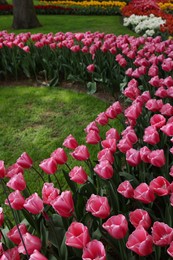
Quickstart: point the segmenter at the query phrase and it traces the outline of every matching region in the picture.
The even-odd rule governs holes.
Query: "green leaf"
[[[132,181],[133,181],[133,182],[136,186],[139,185],[139,181],[134,177],[135,176],[126,172],[121,172],[118,174],[122,177],[125,177],[127,180]]]
[[[67,246],[65,244],[65,240],[66,238],[65,235],[61,245],[60,250],[60,255],[61,259],[66,260],[68,260],[68,253]]]
[[[77,190],[77,186],[76,183],[75,183],[72,181],[70,179],[68,172],[67,172],[64,170],[62,170],[67,183],[74,194]]]
[[[88,82],[87,85],[87,92],[88,94],[92,94],[96,93],[97,89],[96,84],[96,82]]]

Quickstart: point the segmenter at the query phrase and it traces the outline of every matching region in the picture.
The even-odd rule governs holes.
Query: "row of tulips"
[[[86,144],[79,144],[77,138],[72,135],[65,137],[63,144],[50,154],[49,158],[43,159],[38,165],[34,165],[32,159],[25,151],[12,166],[5,167],[8,162],[0,161],[0,179],[4,193],[6,197],[5,203],[11,210],[15,220],[12,224],[4,214],[2,208],[0,212],[1,236],[0,251],[1,259],[44,259],[63,259],[98,259],[103,260],[110,259],[153,259],[157,260],[173,258],[173,162],[173,106],[172,102],[173,94],[173,40],[162,41],[160,37],[153,38],[107,35],[97,33],[93,34],[89,33],[47,35],[38,34],[34,35],[26,34],[19,35],[16,39],[14,34],[1,33],[7,37],[4,48],[6,52],[13,49],[14,40],[33,44],[29,48],[41,50],[45,47],[50,51],[50,46],[44,42],[56,37],[58,48],[64,48],[64,41],[70,43],[68,36],[73,40],[83,43],[88,52],[84,52],[87,57],[91,54],[93,61],[99,57],[100,63],[90,65],[88,69],[94,80],[96,68],[102,61],[100,56],[110,55],[112,63],[116,62],[116,68],[113,73],[122,75],[121,86],[122,105],[118,100],[96,116],[95,120],[88,124],[85,129],[86,137]],[[43,183],[42,190],[31,193],[25,177],[31,171],[35,171]],[[64,190],[58,180],[61,170],[69,187]],[[79,63],[82,68],[83,54],[75,47],[74,55],[82,54]],[[31,54],[22,50],[23,46],[19,47],[15,45],[16,53],[21,47],[24,57]],[[100,57],[96,52],[89,53],[99,46]],[[116,128],[117,119],[121,124],[121,129]],[[98,151],[95,155],[91,156],[93,147]],[[10,38],[12,43],[8,46]],[[74,166],[70,165],[73,160]]]

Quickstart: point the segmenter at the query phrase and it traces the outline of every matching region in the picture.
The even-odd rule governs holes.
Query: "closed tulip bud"
[[[90,259],[92,260],[96,259],[101,260],[106,260],[106,252],[104,246],[101,241],[95,240],[93,240],[89,242],[83,249],[82,260],[86,260]]]
[[[75,149],[78,145],[78,143],[74,137],[70,134],[71,135],[67,136],[68,137],[64,140],[63,145],[64,146],[70,149]]]
[[[124,215],[120,214],[113,216],[108,219],[102,226],[112,237],[116,239],[120,239],[124,238],[128,230],[128,223]]]
[[[165,125],[166,121],[166,119],[163,115],[159,114],[157,114],[153,115],[150,119],[150,124],[158,129],[163,127]]]
[[[90,198],[88,200],[86,204],[86,211],[90,212],[93,216],[103,219],[108,217],[110,214],[110,208],[107,197],[100,196],[98,195],[92,194]]]
[[[6,173],[6,177],[10,178],[19,173],[22,173],[23,175],[24,171],[23,168],[16,163],[7,168]]]
[[[126,161],[127,161],[129,165],[134,166],[132,167],[139,165],[141,161],[140,152],[137,150],[132,148],[130,149],[126,152]]]
[[[118,149],[123,153],[125,153],[130,149],[132,148],[132,144],[128,138],[124,137],[119,141],[119,143],[117,145]]]
[[[115,128],[113,128],[109,129],[106,133],[106,139],[116,139],[118,141],[120,138],[120,136],[118,132]]]
[[[93,73],[95,69],[95,65],[93,64],[91,64],[87,66],[87,71],[91,73]]]
[[[95,121],[100,125],[104,126],[105,125],[107,124],[109,120],[105,112],[103,112],[99,114],[98,115]]]
[[[149,127],[145,128],[143,139],[143,141],[152,145],[154,145],[160,142],[160,137],[155,126],[147,126]]]
[[[170,184],[163,176],[158,176],[158,177],[153,179],[150,183],[149,186],[152,191],[159,196],[165,196],[169,194],[169,190]]]
[[[101,144],[104,149],[108,148],[112,153],[115,153],[117,148],[116,142],[117,143],[116,139],[114,139],[108,138],[110,139],[103,140],[101,143]]]
[[[166,161],[164,154],[164,150],[162,149],[159,149],[151,151],[149,155],[148,156],[149,159],[151,164],[154,166],[159,167],[163,167],[161,166],[165,165]]]
[[[169,116],[173,116],[173,106],[169,103],[164,104],[161,108],[160,111],[160,112],[162,115]]]
[[[49,157],[51,158],[45,159],[39,164],[39,166],[45,173],[50,174],[54,174],[57,170],[57,164],[54,158],[53,157]]]
[[[173,237],[173,228],[169,226],[165,223],[164,222],[160,222],[156,221],[156,223],[155,221],[152,227],[152,235],[153,243],[158,246],[165,246],[170,245],[171,241],[172,243]]]
[[[32,161],[32,160],[29,155],[25,152],[17,159],[16,163],[17,161],[17,164],[23,168],[27,168],[25,169],[32,167],[33,162]]]
[[[51,155],[51,157],[57,162],[55,163],[62,165],[60,164],[65,164],[67,162],[67,158],[68,159],[66,154],[64,150],[62,149],[64,148],[59,148],[55,150]]]
[[[108,161],[109,161],[112,165],[114,161],[114,157],[112,153],[109,148],[104,148],[106,149],[102,149],[102,150],[98,152],[97,157],[99,162],[107,160]]]
[[[4,165],[4,161],[0,160],[0,178],[4,178],[6,173],[6,170]]]
[[[99,134],[97,134],[99,133],[93,130],[90,130],[87,135],[86,138],[86,143],[92,144],[95,145],[93,144],[98,144],[101,139]]]
[[[140,225],[135,229],[128,238],[128,240],[126,244],[126,247],[136,253],[140,256],[146,256],[152,253],[153,251],[153,245],[152,236]]]
[[[86,173],[82,167],[80,166],[75,166],[69,173],[70,179],[75,182],[79,184],[83,184],[87,181],[88,177]]]
[[[108,179],[112,178],[113,174],[113,170],[114,171],[112,166],[108,160],[102,160],[104,161],[100,161],[99,164],[97,164],[94,168],[94,172],[96,172],[100,177],[104,179]]]
[[[14,226],[7,234],[7,236],[13,243],[18,245],[21,241],[21,237],[20,235],[21,233],[22,237],[27,231],[26,225],[24,224],[19,224],[17,228],[17,226]],[[19,230],[20,230],[20,234],[19,234]]]
[[[39,252],[41,248],[41,242],[40,238],[39,238],[36,236],[29,234],[31,233],[26,232],[23,236],[23,240],[26,248],[29,255],[31,255],[34,251],[36,248]],[[26,252],[22,242],[20,242],[20,244],[18,246],[18,252],[23,254],[26,255]]]
[[[30,256],[29,260],[48,260],[48,258],[47,258],[36,249],[35,249],[31,255]]]
[[[66,237],[66,239],[65,244],[72,247],[82,249],[90,241],[90,237],[89,233],[88,228],[81,223],[79,222],[72,222],[67,231],[65,235]]]
[[[74,151],[71,153],[70,153],[74,159],[81,161],[89,159],[90,155],[88,149],[85,145],[81,145],[77,147],[76,147]]]
[[[84,130],[86,134],[87,133],[88,133],[92,130],[98,133],[99,133],[99,129],[95,121],[94,121],[90,123],[89,123]]]
[[[21,191],[25,189],[26,187],[26,183],[24,177],[22,173],[19,173],[17,174],[12,177],[11,178],[7,183],[6,185],[10,188],[14,190],[18,190]]]
[[[65,191],[60,194],[62,195],[60,195],[53,201],[52,206],[54,209],[60,216],[65,217],[69,217],[73,214],[74,210],[74,204],[71,191]]]
[[[131,224],[136,228],[141,225],[142,226],[144,227],[142,228],[148,229],[151,225],[151,219],[147,211],[146,211],[142,209],[137,209],[135,210],[131,212],[130,212],[129,216]]]
[[[155,197],[153,192],[146,183],[140,183],[142,184],[138,185],[134,191],[134,199],[138,200],[144,203],[145,204],[146,204],[150,203],[154,201]]]
[[[26,199],[24,204],[23,207],[31,213],[34,214],[38,214],[42,212],[43,210],[43,202],[40,197],[39,197],[37,193],[35,193],[33,194]]]
[[[16,210],[18,210],[22,209],[25,201],[24,197],[22,196],[19,190],[17,190],[9,194],[8,199],[8,201],[6,198],[5,203],[5,204],[10,206],[11,205],[12,208]],[[10,205],[9,204],[10,201]]]
[[[140,156],[142,161],[146,163],[150,163],[150,158],[149,160],[148,156],[151,152],[151,150],[146,146],[142,147],[140,149]]]
[[[7,250],[3,252],[3,253],[0,259],[3,260],[19,260],[21,259],[19,254],[18,249],[17,247],[13,247],[13,248]]]
[[[167,124],[161,127],[160,130],[165,134],[170,137],[172,137],[173,135],[173,124],[171,123],[167,123]]]

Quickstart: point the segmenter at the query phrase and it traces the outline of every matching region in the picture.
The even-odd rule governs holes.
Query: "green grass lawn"
[[[5,30],[9,32],[13,32],[17,33],[30,31],[32,33],[39,33],[37,32],[47,33],[51,32],[55,33],[60,31],[65,32],[84,32],[89,31],[93,32],[98,31],[108,33],[113,33],[117,35],[124,34],[134,35],[135,36],[136,34],[127,28],[122,25],[122,17],[120,16],[89,16],[67,15],[38,15],[39,20],[42,25],[42,27],[32,29],[28,30],[15,30],[11,28],[13,16],[11,15],[2,15],[1,18],[0,27],[0,31]]]

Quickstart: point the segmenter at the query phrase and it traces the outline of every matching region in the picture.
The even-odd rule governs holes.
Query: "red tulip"
[[[87,259],[94,260],[106,260],[106,252],[104,246],[100,241],[97,240],[93,240],[91,241],[84,247],[82,256],[82,260],[89,260]]]
[[[22,236],[27,232],[27,228],[25,224],[19,224],[17,229],[17,226],[14,226],[8,233],[7,231],[7,236],[13,243],[18,245],[21,241],[21,237],[19,233],[19,229]]]
[[[112,237],[116,239],[120,239],[124,238],[128,230],[128,223],[124,215],[120,214],[113,216],[108,219],[102,226],[103,228],[107,230],[107,231]]]
[[[71,191],[65,191],[60,194],[62,195],[60,195],[53,201],[52,205],[54,209],[60,216],[65,217],[69,217],[73,214],[74,210],[74,204]]]
[[[49,157],[51,158],[45,159],[39,164],[39,166],[45,173],[50,174],[54,174],[57,170],[57,164],[54,158],[53,157]]]
[[[79,248],[81,249],[90,241],[90,237],[89,232],[87,226],[84,226],[82,223],[78,222],[72,222],[67,231],[65,235],[66,237],[65,245],[73,247],[75,248]]]
[[[134,199],[138,200],[146,204],[153,202],[155,198],[154,194],[146,183],[140,183],[142,184],[138,185],[134,191]]]
[[[67,156],[63,148],[57,148],[51,155],[51,157],[57,162],[55,163],[62,165],[60,164],[65,164],[67,161]]]
[[[152,229],[152,233],[153,243],[158,246],[166,246],[170,244],[172,242],[173,238],[173,228],[170,227],[166,224],[165,223],[156,221],[157,222],[154,222]]]
[[[68,137],[64,140],[63,145],[64,146],[70,149],[75,149],[78,145],[78,144],[75,138],[70,134],[71,135],[67,136]]]
[[[128,238],[128,240],[126,244],[126,247],[141,256],[146,256],[152,253],[153,251],[153,247],[152,236],[148,234],[148,233],[141,225],[137,227]]]
[[[22,196],[19,190],[17,190],[9,194],[8,199],[8,200],[6,198],[5,203],[7,205],[9,205],[8,201],[9,200],[10,202],[11,207],[16,210],[18,210],[22,209],[25,201],[24,197]]]
[[[47,258],[43,255],[42,255],[36,248],[30,256],[29,260],[48,260],[48,258]]]
[[[7,183],[6,185],[10,188],[14,190],[18,190],[21,191],[25,189],[26,187],[26,182],[22,173],[19,173],[17,174],[12,177],[11,178]]]
[[[151,219],[147,211],[146,211],[142,209],[137,209],[135,210],[131,212],[130,211],[129,217],[131,224],[136,228],[141,225],[143,228],[148,229],[151,225]]]
[[[75,182],[79,184],[83,184],[87,181],[88,177],[86,173],[82,167],[83,166],[75,166],[69,173],[70,179]]]
[[[44,204],[46,204],[51,205],[55,199],[59,196],[60,192],[57,188],[54,188],[54,184],[52,183],[44,183],[42,190],[42,199]]]
[[[26,232],[23,236],[23,240],[26,248],[29,255],[31,255],[34,251],[36,248],[39,252],[41,248],[41,242],[40,238],[39,238],[36,236],[29,234],[31,233]],[[22,242],[20,242],[20,244],[18,246],[18,252],[23,254],[26,255],[26,252]]]
[[[33,194],[26,199],[24,204],[23,207],[31,213],[34,214],[38,214],[42,212],[43,210],[43,202],[40,197],[39,197],[37,193],[35,193]]]
[[[102,178],[104,179],[108,179],[112,178],[113,174],[113,170],[114,171],[112,166],[108,160],[103,160],[105,161],[100,161],[99,164],[98,164],[94,167],[94,171]]]
[[[88,200],[86,206],[86,211],[90,212],[93,216],[103,219],[108,217],[110,214],[110,208],[107,197],[100,196],[98,195],[92,194],[90,198]]]
[[[17,159],[16,163],[17,161],[17,164],[23,168],[27,168],[25,169],[32,167],[33,162],[32,161],[32,160],[29,155],[25,152]]]
[[[76,147],[74,151],[71,153],[70,153],[74,159],[81,161],[89,159],[90,155],[88,149],[85,145],[81,145],[77,147]]]
[[[132,186],[128,180],[125,181],[121,183],[120,184],[117,189],[117,193],[118,192],[123,196],[126,198],[133,198],[134,192],[134,190]]]

